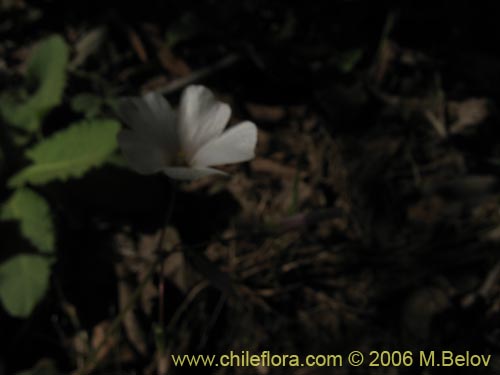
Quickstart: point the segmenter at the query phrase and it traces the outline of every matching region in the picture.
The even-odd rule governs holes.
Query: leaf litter
[[[363,350],[404,346],[412,348],[474,345],[478,350],[492,351],[500,345],[496,323],[500,309],[497,244],[499,240],[500,216],[498,212],[498,142],[492,140],[497,115],[494,100],[487,94],[457,95],[441,78],[441,64],[427,52],[399,45],[388,29],[371,70],[353,64],[354,78],[336,81],[329,79],[299,103],[260,101],[244,90],[228,90],[220,72],[208,77],[237,109],[234,116],[249,119],[259,124],[258,158],[246,165],[223,167],[231,175],[226,181],[211,177],[180,186],[181,209],[175,211],[162,247],[166,253],[164,266],[167,337],[167,353],[215,353],[270,350],[276,353],[333,353],[352,348]],[[147,24],[140,26],[121,25],[127,52],[116,47],[116,60],[107,67],[110,84],[130,92],[146,87],[175,94],[179,83],[207,65],[203,48],[182,40],[177,49],[163,43],[157,26]],[[155,251],[161,228],[138,225],[141,218],[114,225],[99,241],[112,242],[118,313],[158,255]],[[152,322],[157,318],[159,290],[156,278],[146,285],[139,304],[126,316],[123,334],[117,333],[103,351],[102,363],[110,369],[117,363],[132,368],[139,366],[144,373],[154,373]],[[74,66],[89,69],[93,65],[92,54],[113,53],[87,47],[83,41],[75,46]],[[114,316],[106,313],[89,327],[91,347],[97,348]],[[256,48],[251,58],[260,60],[259,68],[272,76],[275,63],[266,50]],[[313,369],[273,369],[259,367],[257,373],[322,373]],[[196,197],[197,213],[188,212],[181,203]],[[98,28],[90,28],[85,40],[104,38]],[[218,369],[212,373],[246,373],[244,368]],[[208,235],[202,230],[208,216],[214,219]],[[110,219],[92,213],[88,223]],[[74,339],[73,351],[79,353],[85,345]],[[202,215],[213,208],[208,201],[218,199],[218,210]],[[228,70],[248,69],[236,62]],[[169,363],[162,365],[164,371],[173,369]],[[23,61],[21,48],[16,52]],[[224,57],[222,52],[212,62]]]

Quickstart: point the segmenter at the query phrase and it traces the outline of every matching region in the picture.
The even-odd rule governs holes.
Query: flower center
[[[186,155],[182,150],[180,150],[172,156],[170,160],[169,160],[171,165],[176,166],[188,166]]]

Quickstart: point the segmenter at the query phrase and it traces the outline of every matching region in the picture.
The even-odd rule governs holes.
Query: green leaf
[[[71,105],[72,109],[76,112],[83,113],[87,118],[91,118],[95,117],[100,113],[103,103],[103,99],[100,97],[90,93],[82,93],[75,96],[71,101]]]
[[[33,98],[37,105],[37,108],[43,111],[48,110],[59,104],[60,104],[65,84],[66,74],[66,68],[68,63],[69,51],[65,42],[61,36],[54,35],[41,42],[35,51],[28,63],[27,70],[28,79],[32,79],[38,82],[39,86],[37,91]]]
[[[28,131],[34,131],[39,127],[40,121],[37,117],[35,107],[33,102],[30,98],[25,102],[20,104],[10,93],[4,93],[0,99],[0,112],[2,116],[8,124],[21,128]]]
[[[30,183],[34,185],[40,185],[55,180],[63,180],[80,177],[92,168],[99,166],[104,163],[117,147],[116,136],[120,126],[118,122],[109,119],[107,120],[100,120],[84,121],[74,124],[39,143],[26,152],[27,157],[32,160],[33,164],[25,168],[11,178],[7,184],[11,187],[18,187]]]
[[[66,70],[68,62],[69,51],[67,46],[62,37],[58,35],[54,35],[44,40],[36,47],[27,65],[27,75],[28,81],[34,82],[37,86],[36,91],[25,101],[20,103],[10,96],[3,96],[0,102],[0,111],[7,122],[14,126],[21,128],[28,131],[36,131],[39,127],[44,116],[53,108],[61,103],[66,77]]]
[[[49,259],[34,255],[22,254],[9,259],[0,265],[0,300],[8,313],[15,317],[24,318],[29,316],[37,304],[43,297],[48,287],[49,281],[51,263]]]
[[[47,253],[53,253],[55,241],[54,227],[50,212],[50,208],[45,199],[30,189],[26,188],[22,188],[15,191],[3,206],[0,215],[0,220],[16,220],[20,223],[21,232],[30,242],[42,252]]]
[[[348,73],[352,71],[356,65],[361,59],[363,56],[363,50],[359,49],[354,49],[343,52],[339,56],[337,62],[337,66],[342,73]]]

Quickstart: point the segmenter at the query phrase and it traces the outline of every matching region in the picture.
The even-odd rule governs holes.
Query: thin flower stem
[[[163,292],[164,288],[163,265],[166,258],[172,253],[166,253],[162,251],[162,246],[166,233],[166,229],[170,220],[175,202],[175,193],[176,187],[173,181],[169,180],[171,183],[171,188],[170,197],[159,240],[158,240],[155,252],[157,256],[151,265],[147,273],[139,285],[134,291],[131,297],[124,308],[112,322],[103,339],[96,348],[91,350],[87,360],[84,364],[81,369],[76,370],[72,375],[87,375],[96,367],[100,360],[99,353],[105,346],[114,333],[120,326],[128,312],[135,306],[148,282],[152,279],[156,269],[160,264],[160,283],[159,288],[160,292],[159,301],[160,305],[159,320],[160,327],[163,327],[164,315],[164,303]]]
[[[159,274],[158,289],[159,297],[158,322],[155,328],[155,333],[157,364],[156,363],[157,369],[159,375],[162,375],[166,373],[164,362],[165,338],[164,329],[165,321],[164,323],[165,287],[164,266],[165,262],[161,261],[159,269]],[[158,243],[156,251],[163,254],[163,243],[167,229],[173,210],[175,199],[176,186],[173,180],[169,179],[171,184],[169,204],[168,208],[167,208],[162,231]],[[170,250],[169,254],[171,254]]]
[[[158,287],[159,295],[159,300],[158,323],[162,333],[163,332],[164,322],[164,312],[165,308],[164,293],[165,288],[164,265],[165,261],[160,263],[159,278],[159,283]],[[172,215],[175,202],[176,188],[174,181],[170,179],[171,184],[169,204],[165,217],[163,224],[163,227],[158,244],[157,249],[158,252],[161,252],[162,248],[162,244],[166,235],[166,231]]]

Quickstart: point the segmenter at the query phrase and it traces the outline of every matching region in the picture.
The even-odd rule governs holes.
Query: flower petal
[[[163,167],[163,172],[173,179],[186,180],[192,180],[200,178],[206,176],[214,174],[227,175],[225,172],[216,169],[199,167],[192,168],[190,167]]]
[[[136,131],[125,130],[121,130],[117,137],[118,142],[124,156],[127,161],[132,168],[139,173],[144,174],[152,174],[157,172],[164,168],[166,160],[166,157],[163,149],[155,144],[152,144],[149,138]]]
[[[119,101],[117,109],[118,117],[134,130],[148,138],[154,143],[169,150],[171,155],[177,153],[180,146],[176,125],[176,115],[170,105],[161,94],[155,92],[151,92],[140,98],[124,98]]]
[[[191,85],[186,88],[182,95],[179,112],[179,130],[181,142],[188,159],[192,157],[196,152],[200,148],[212,139],[218,137],[223,131],[228,121],[231,114],[231,109],[227,104],[217,101],[212,92],[203,86],[197,85]]]
[[[257,140],[257,128],[252,122],[246,121],[231,128],[225,132],[219,137],[205,144],[194,156],[189,163],[196,167],[205,167],[247,161],[255,157],[254,152]]]

